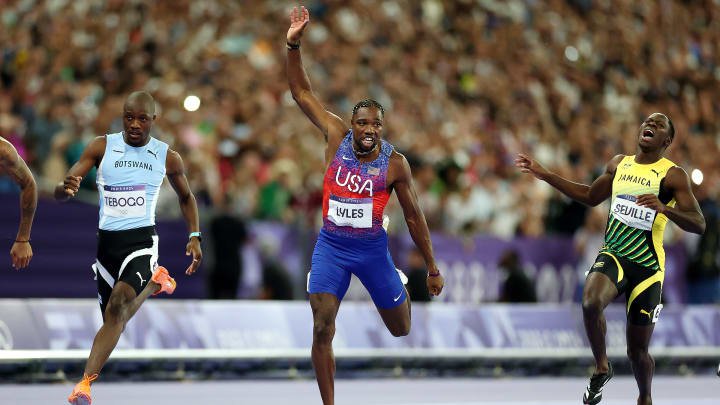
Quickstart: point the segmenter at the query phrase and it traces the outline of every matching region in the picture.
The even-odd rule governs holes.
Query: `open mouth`
[[[648,141],[654,137],[654,130],[651,128],[645,128],[642,134],[641,139]]]
[[[361,139],[361,145],[366,148],[370,148],[374,145],[375,141],[374,137],[366,136]]]

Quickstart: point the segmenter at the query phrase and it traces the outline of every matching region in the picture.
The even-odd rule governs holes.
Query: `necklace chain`
[[[378,143],[375,143],[374,147],[370,150],[366,152],[361,152],[355,149],[355,145],[354,140],[351,145],[352,148],[354,153],[359,156],[366,156],[372,153],[377,149],[378,145]]]

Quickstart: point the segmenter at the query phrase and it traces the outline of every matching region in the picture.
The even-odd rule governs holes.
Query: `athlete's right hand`
[[[289,29],[287,33],[287,42],[293,44],[297,44],[300,40],[303,34],[304,29],[310,21],[309,16],[309,11],[302,5],[300,12],[295,6],[290,13],[290,20],[291,24]]]
[[[70,196],[74,196],[78,191],[83,177],[78,176],[74,176],[68,175],[65,179],[63,185],[64,190],[66,194]]]
[[[29,263],[33,255],[32,249],[28,240],[23,242],[15,242],[12,247],[10,253],[13,264],[13,267],[19,270],[29,265]]]
[[[521,172],[526,173],[531,173],[537,178],[541,180],[545,180],[550,173],[539,163],[528,156],[523,154],[518,154],[518,156],[515,160],[515,166],[521,169]]]

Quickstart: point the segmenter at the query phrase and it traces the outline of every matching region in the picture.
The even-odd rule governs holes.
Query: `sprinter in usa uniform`
[[[347,125],[342,119],[324,108],[312,92],[300,55],[300,38],[309,21],[309,12],[303,6],[299,12],[295,7],[290,15],[291,25],[287,33],[287,71],[290,90],[294,99],[305,114],[323,133],[326,143],[325,153],[326,167],[323,190],[323,226],[314,249],[308,287],[314,324],[313,331],[312,360],[323,404],[334,405],[334,377],[335,363],[331,345],[335,330],[335,321],[340,303],[348,288],[351,274],[355,274],[369,292],[388,330],[395,336],[408,335],[410,328],[410,299],[388,252],[387,235],[383,227],[383,211],[392,191],[395,191],[413,240],[423,255],[428,271],[427,286],[431,295],[440,295],[444,282],[435,262],[428,228],[423,214],[418,205],[409,165],[405,158],[383,139],[384,109],[378,102],[369,99],[359,102],[353,109],[351,125]]]

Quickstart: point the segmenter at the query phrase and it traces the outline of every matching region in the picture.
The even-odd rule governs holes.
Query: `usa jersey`
[[[147,145],[139,147],[134,147],[125,143],[122,132],[106,135],[106,146],[103,158],[97,170],[96,181],[99,193],[99,203],[100,207],[99,224],[99,229],[114,231],[132,229],[155,225],[155,210],[160,188],[166,172],[165,162],[169,146],[165,143],[151,137]]]
[[[359,238],[373,238],[380,237],[384,231],[382,227],[382,220],[384,209],[390,196],[386,189],[386,175],[390,157],[394,149],[392,145],[381,139],[379,156],[373,162],[362,162],[357,159],[352,148],[353,134],[351,129],[341,143],[325,175],[323,190],[323,230],[328,233],[340,236]]]

